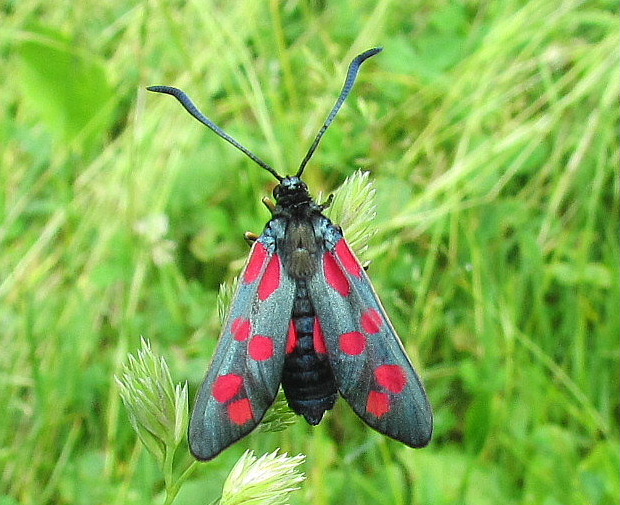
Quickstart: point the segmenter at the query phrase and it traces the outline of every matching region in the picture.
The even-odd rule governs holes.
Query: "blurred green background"
[[[167,84],[184,88],[210,117],[281,172],[294,172],[339,92],[349,59],[371,46],[382,45],[385,52],[366,63],[351,98],[326,136],[304,176],[314,194],[334,189],[357,168],[371,171],[377,190],[379,232],[370,244],[371,278],[424,381],[436,413],[436,433],[430,447],[413,451],[366,428],[342,400],[315,430],[301,421],[281,434],[255,434],[198,469],[175,503],[207,503],[219,495],[224,477],[245,448],[306,453],[306,483],[289,501],[293,504],[617,504],[619,493],[619,109],[618,2],[563,0],[431,1],[361,0],[225,1],[3,0],[0,4],[0,346],[0,504],[147,504],[161,500],[162,476],[130,426],[113,378],[144,335],[171,366],[174,381],[189,381],[192,400],[220,333],[215,303],[219,283],[237,274],[248,252],[242,232],[260,232],[269,214],[259,201],[275,184],[270,176],[186,114],[172,98],[145,93],[146,85]]]

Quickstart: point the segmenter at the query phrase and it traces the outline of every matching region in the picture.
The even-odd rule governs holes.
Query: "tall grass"
[[[348,62],[357,52],[381,44],[386,50],[366,64],[352,98],[326,136],[304,176],[314,192],[331,190],[358,167],[371,171],[377,188],[378,231],[369,248],[371,278],[424,379],[436,413],[436,433],[431,447],[415,452],[368,430],[343,402],[314,430],[300,422],[281,434],[256,434],[197,470],[174,503],[206,503],[220,495],[225,475],[247,447],[262,455],[278,447],[307,456],[305,481],[290,503],[377,504],[599,504],[616,503],[620,492],[618,447],[620,298],[619,277],[618,6],[610,1],[501,0],[494,2],[421,1],[175,2],[51,2],[24,0],[0,4],[0,75],[4,84],[0,102],[0,406],[0,504],[152,503],[161,500],[162,478],[151,455],[142,448],[123,409],[114,376],[144,335],[168,362],[175,382],[189,380],[192,399],[220,333],[215,304],[219,283],[237,274],[247,252],[242,232],[259,232],[269,216],[259,199],[269,193],[275,181],[193,120],[171,100],[145,94],[145,85],[168,84],[184,88],[211,118],[283,173],[294,171],[337,95]]]

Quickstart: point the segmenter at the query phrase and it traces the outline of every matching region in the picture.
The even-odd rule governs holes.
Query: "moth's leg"
[[[248,231],[249,232],[245,232],[244,237],[247,243],[251,246],[259,237],[260,236],[256,234]]]
[[[323,203],[319,204],[320,210],[322,211],[328,208],[331,204],[334,198],[334,194],[330,194],[326,201]]]
[[[262,198],[262,202],[267,208],[273,216],[275,213],[276,208],[276,204],[273,201],[266,197]]]

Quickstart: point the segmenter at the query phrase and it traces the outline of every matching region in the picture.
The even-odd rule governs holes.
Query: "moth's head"
[[[304,203],[311,202],[312,200],[305,182],[300,179],[302,178],[295,176],[288,176],[283,178],[279,184],[273,189],[273,196],[277,204],[285,207]]]

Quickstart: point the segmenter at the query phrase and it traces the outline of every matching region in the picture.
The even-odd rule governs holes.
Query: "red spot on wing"
[[[405,388],[408,382],[408,378],[404,369],[399,365],[381,365],[374,372],[378,383],[387,390],[393,393],[401,393]]]
[[[254,415],[252,405],[248,398],[245,398],[234,402],[228,405],[228,415],[232,422],[238,425],[242,425],[253,419]]]
[[[212,393],[214,398],[221,403],[226,403],[236,397],[241,390],[244,380],[242,376],[235,374],[226,374],[218,377],[214,383]]]
[[[380,332],[384,324],[384,320],[380,312],[376,309],[371,308],[364,312],[362,316],[361,321],[362,326],[367,333],[371,334],[375,334]]]
[[[289,329],[287,342],[286,353],[288,354],[292,353],[295,349],[297,345],[298,337],[297,329],[294,321],[292,319],[289,326]]]
[[[343,352],[349,355],[359,355],[363,353],[366,349],[367,345],[367,338],[362,333],[358,332],[351,332],[340,335],[340,347]]]
[[[336,253],[338,257],[347,271],[351,274],[357,277],[361,277],[363,270],[361,265],[355,255],[350,248],[348,244],[345,239],[341,239],[337,244],[335,248]]]
[[[269,252],[266,247],[262,242],[255,242],[243,279],[244,283],[249,284],[253,283],[258,279],[269,256]]]
[[[325,341],[325,337],[322,328],[319,318],[315,318],[314,325],[313,340],[315,351],[320,354],[326,354],[327,350]]]
[[[333,288],[343,296],[349,296],[351,292],[351,286],[349,281],[337,261],[333,253],[327,252],[324,257],[324,272],[327,280],[331,287]]]
[[[231,331],[236,341],[245,341],[251,336],[252,330],[252,324],[250,320],[246,318],[239,317],[232,323],[231,327]]]
[[[256,335],[250,341],[248,350],[250,355],[254,360],[259,361],[264,361],[269,359],[273,357],[274,353],[274,343],[272,338],[266,336],[260,335]]]
[[[263,301],[267,300],[280,286],[282,281],[282,267],[280,257],[276,254],[270,260],[259,286],[258,293],[259,299]]]
[[[368,396],[366,410],[377,417],[381,417],[386,414],[390,412],[391,408],[391,403],[390,398],[388,394],[375,391],[371,391]]]

